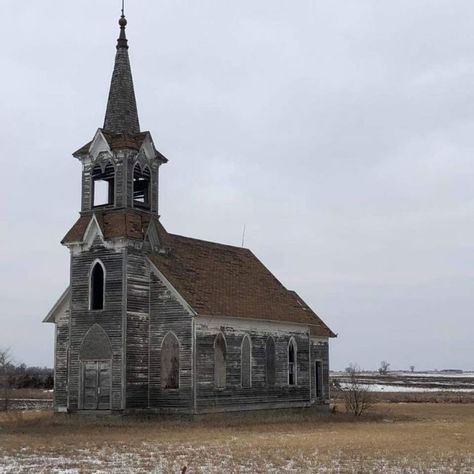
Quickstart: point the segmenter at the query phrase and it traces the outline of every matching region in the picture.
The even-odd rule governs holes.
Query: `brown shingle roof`
[[[102,130],[102,133],[111,149],[112,150],[129,149],[139,151],[145,139],[149,132],[142,132],[135,134],[125,133],[115,134]],[[92,140],[85,145],[75,152],[74,151],[73,156],[78,156],[87,154],[92,143]],[[155,149],[156,158],[157,157],[163,162],[167,162],[168,160],[165,156]]]
[[[126,133],[120,134],[113,134],[102,130],[102,133],[107,141],[107,142],[112,150],[117,149],[130,149],[134,150],[139,151],[148,132],[143,132],[136,134],[130,134]],[[90,147],[92,143],[92,140],[85,145],[75,152],[74,151],[73,155],[79,155],[88,153]]]
[[[169,234],[170,253],[166,255],[154,254],[149,258],[198,314],[209,316],[218,316],[257,319],[308,324],[313,335],[334,337],[334,334],[296,293],[286,289],[258,259],[250,250]]]
[[[95,214],[97,221],[106,240],[123,237],[140,240],[144,239],[151,218],[154,219],[160,239],[166,242],[165,231],[158,218],[147,213],[141,213],[140,211],[108,210],[95,210],[92,214],[91,212],[81,215],[80,217],[62,240],[63,245],[82,241],[93,214]]]
[[[197,313],[204,316],[219,316],[287,322],[293,322],[308,325],[312,335],[331,337],[336,336],[299,296],[293,291],[287,290],[259,260],[250,250],[176,235],[167,233],[157,217],[144,212],[128,210],[95,210],[95,214],[105,240],[122,237],[140,240],[144,239],[150,220],[153,219],[162,247],[169,250],[165,253],[152,253],[149,258]],[[64,244],[82,241],[86,230],[92,217],[92,212],[82,215],[63,239]]]

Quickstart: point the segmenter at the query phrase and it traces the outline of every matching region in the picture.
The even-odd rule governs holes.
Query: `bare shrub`
[[[355,365],[351,364],[352,370],[348,374],[347,380],[341,390],[342,399],[343,399],[346,411],[356,416],[360,416],[365,412],[373,405],[374,401],[372,393],[367,385],[360,382],[360,369]]]

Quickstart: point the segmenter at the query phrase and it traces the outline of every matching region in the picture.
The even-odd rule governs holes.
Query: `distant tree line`
[[[9,371],[9,384],[10,388],[20,389],[25,388],[30,388],[50,390],[54,387],[53,369],[45,367],[30,367],[23,364],[16,366],[12,364]]]
[[[49,390],[53,388],[54,382],[53,369],[42,367],[30,367],[25,364],[15,364],[8,349],[4,349],[0,348],[0,399],[8,400],[9,390],[14,389],[40,389]]]

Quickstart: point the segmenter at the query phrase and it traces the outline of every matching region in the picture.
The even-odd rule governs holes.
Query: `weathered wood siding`
[[[192,380],[192,349],[193,345],[192,336],[192,317],[175,296],[152,271],[151,278],[150,311],[151,315],[150,322],[150,390],[149,394],[150,400],[150,408],[168,411],[180,411],[191,412],[193,403]],[[162,389],[161,384],[161,346],[164,338],[169,331],[173,331],[179,342],[180,349],[179,368],[179,389]]]
[[[54,389],[54,407],[56,411],[62,411],[67,409],[68,393],[68,353],[69,331],[69,327],[70,311],[68,310],[60,316],[56,322],[55,333],[55,356]]]
[[[329,392],[329,346],[327,338],[323,339],[312,339],[312,375],[311,379],[312,387],[311,394],[312,392],[312,399],[316,402],[325,404],[329,402],[330,393]],[[315,363],[319,360],[322,364],[322,398],[319,400],[316,399],[316,379],[315,381],[316,367]]]
[[[89,211],[92,207],[92,177],[91,179],[92,166],[90,162],[83,164],[82,177],[82,183],[81,206],[81,211]]]
[[[100,239],[96,238],[90,250],[71,256],[71,287],[70,332],[69,375],[68,385],[69,391],[69,410],[76,410],[81,408],[82,394],[80,394],[81,364],[79,353],[82,342],[88,330],[95,324],[101,325],[110,341],[113,355],[112,364],[112,394],[111,409],[122,409],[122,319],[123,297],[123,271],[124,249],[118,250],[108,249],[103,246]],[[95,259],[100,259],[105,268],[105,299],[104,310],[89,311],[89,273],[91,266]]]
[[[149,274],[149,267],[145,256],[141,250],[128,248],[126,263],[127,285],[127,300],[126,357],[126,408],[148,408],[149,328],[150,287]]]
[[[237,328],[225,323],[219,328],[199,322],[199,317],[196,321],[196,343],[197,411],[210,411],[233,410],[297,405],[310,404],[309,355],[309,337],[306,333],[287,331],[288,332],[260,329],[247,329]],[[223,390],[214,386],[214,341],[219,330],[225,335],[227,347],[226,376],[226,386]],[[246,334],[250,337],[252,350],[252,382],[250,388],[243,388],[241,381],[241,343]],[[265,353],[266,341],[269,336],[274,337],[276,356],[275,364],[276,372],[275,385],[269,386],[266,382],[266,364]],[[291,336],[295,339],[297,346],[297,386],[288,386],[288,346]]]

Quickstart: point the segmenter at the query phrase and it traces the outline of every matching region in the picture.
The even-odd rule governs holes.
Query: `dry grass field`
[[[155,418],[70,416],[53,415],[49,412],[13,412],[0,414],[0,473],[45,472],[121,472],[125,473],[154,472],[179,473],[185,465],[187,473],[282,472],[308,473],[313,472],[474,472],[474,404],[417,403],[413,404],[378,404],[373,408],[372,413],[359,419],[337,412],[331,415],[302,412],[281,414],[267,413],[208,417],[199,421],[176,420]]]

